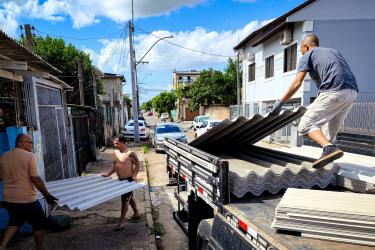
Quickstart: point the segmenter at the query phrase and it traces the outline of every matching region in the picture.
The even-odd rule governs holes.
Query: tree
[[[175,107],[176,97],[174,93],[165,91],[166,92],[161,92],[159,95],[155,96],[152,100],[152,105],[154,109],[155,107],[156,112],[160,114],[163,113],[167,112],[169,116],[172,121],[171,111],[176,108]]]
[[[70,43],[66,44],[62,38],[53,38],[48,36],[44,37],[41,36],[33,38],[34,45],[33,48],[33,52],[40,56],[43,59],[61,71],[62,71],[62,74],[56,76],[74,88],[73,92],[68,94],[68,103],[78,103],[79,99],[79,89],[77,71],[77,59],[81,59],[83,66],[83,80],[85,93],[93,89],[93,66],[89,55],[78,49]],[[85,104],[94,106],[94,97],[88,93],[85,97]],[[25,38],[21,40],[22,44],[26,45],[26,40]],[[98,93],[100,92],[98,87]],[[92,100],[88,100],[89,97]]]
[[[149,101],[142,103],[141,108],[142,109],[146,111],[151,111],[152,107],[152,100],[149,100]]]
[[[211,68],[207,70],[202,71],[199,77],[195,80],[190,89],[188,93],[189,97],[191,98],[189,102],[189,106],[192,111],[198,110],[200,106],[205,105],[217,104],[221,104],[227,106],[236,102],[236,92],[237,80],[236,67],[235,63],[232,59],[228,59],[228,64],[224,71],[225,72],[218,71]]]

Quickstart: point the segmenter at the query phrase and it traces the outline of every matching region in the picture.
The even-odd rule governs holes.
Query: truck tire
[[[196,239],[197,245],[197,250],[204,250],[208,249],[208,246],[211,234],[213,219],[205,219],[207,220],[202,220],[199,224],[197,234],[197,241]]]

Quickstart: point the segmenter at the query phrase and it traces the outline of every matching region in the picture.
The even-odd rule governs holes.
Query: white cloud
[[[160,71],[173,71],[173,69],[182,70],[200,69],[220,65],[226,64],[229,55],[235,57],[233,47],[253,31],[271,21],[272,20],[262,21],[255,20],[250,22],[244,27],[239,30],[209,31],[201,27],[198,27],[191,31],[172,32],[165,30],[161,30],[155,31],[150,34],[142,34],[135,37],[136,57],[138,61],[146,52],[158,39],[158,37],[163,37],[173,35],[174,38],[158,42],[150,51],[143,60],[149,62],[141,67],[145,72]],[[85,49],[92,57],[95,64],[103,70],[118,73],[124,73],[129,70],[128,57],[126,63],[124,63],[124,56],[120,52],[124,53],[129,51],[128,40],[124,42],[126,46],[122,46],[122,41],[117,39],[110,40],[102,40],[103,47],[97,52],[87,49]],[[178,47],[167,42],[171,42],[193,50],[206,52],[207,54],[200,53]],[[220,56],[209,55],[209,54],[222,55]],[[126,71],[124,65],[127,65]]]
[[[23,17],[39,19],[51,21],[60,21],[68,17],[72,20],[74,28],[79,28],[90,25],[94,23],[100,22],[100,18],[104,17],[112,20],[116,22],[121,23],[131,18],[131,0],[48,0],[43,3],[38,0],[17,0],[9,1],[5,0],[0,3],[0,27],[10,35],[14,36],[18,25],[18,18]],[[134,12],[135,18],[143,18],[153,16],[157,16],[171,13],[171,12],[183,7],[192,7],[207,0],[165,0],[161,1],[137,0],[134,3]]]

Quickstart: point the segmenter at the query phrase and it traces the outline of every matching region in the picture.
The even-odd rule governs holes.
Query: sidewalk
[[[68,230],[61,232],[47,233],[45,240],[45,249],[152,249],[156,249],[154,234],[151,229],[153,227],[152,221],[146,219],[151,213],[148,187],[134,191],[134,196],[136,200],[141,217],[140,222],[131,222],[125,223],[125,228],[121,231],[113,231],[117,224],[120,213],[121,204],[120,203],[120,197],[111,200],[84,211],[70,211],[66,209],[59,209],[53,212],[52,215],[62,214],[73,218],[72,227]],[[106,149],[104,152],[100,153],[98,161],[87,171],[87,174],[98,174],[105,173],[111,167],[113,160],[112,156],[114,149]],[[33,240],[31,236],[19,238],[12,244],[10,249],[33,249]],[[138,176],[139,181],[147,181],[147,176],[145,170],[142,170]],[[133,212],[130,206],[126,217],[131,217]],[[138,152],[142,161],[143,152]],[[138,151],[142,148],[135,148],[134,151]],[[113,177],[117,177],[114,173]]]

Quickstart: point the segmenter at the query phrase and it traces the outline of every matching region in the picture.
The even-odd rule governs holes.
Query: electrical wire
[[[39,32],[41,34],[47,35],[53,37],[63,38],[73,40],[91,40],[104,39],[108,39],[113,37],[123,31],[121,31],[121,30],[104,36],[94,37],[79,38],[75,37],[66,36],[53,34],[45,32],[42,31],[36,28],[34,29]]]
[[[203,54],[212,56],[221,57],[230,58],[234,58],[235,56],[236,55],[231,56],[225,55],[216,54],[208,52],[198,50],[189,48],[176,43],[174,43],[168,40],[164,39],[163,40],[163,41],[177,47],[194,52]],[[137,29],[141,31],[146,34],[148,34],[160,39],[162,37],[160,37],[156,35],[151,32],[146,31],[142,29],[137,26]]]

